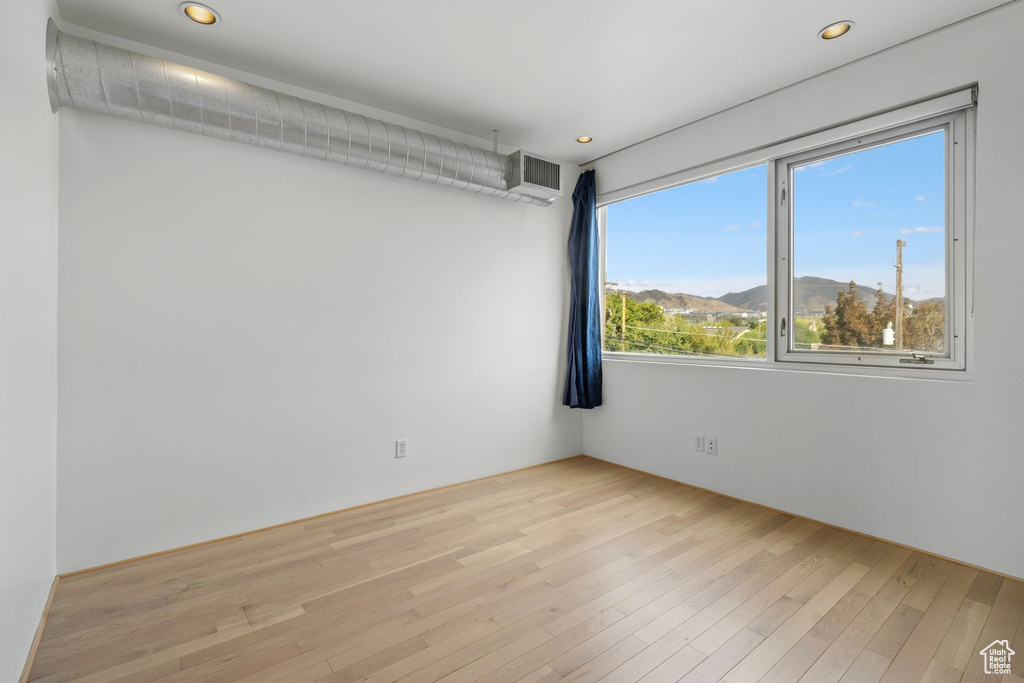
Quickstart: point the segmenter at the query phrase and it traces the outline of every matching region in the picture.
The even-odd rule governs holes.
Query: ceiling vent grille
[[[531,156],[524,156],[524,181],[528,183],[542,186],[556,191],[560,189],[560,168],[558,164]]]
[[[523,194],[541,199],[552,199],[562,194],[560,179],[560,163],[522,150],[518,150],[509,155],[513,166],[512,180],[509,189]]]

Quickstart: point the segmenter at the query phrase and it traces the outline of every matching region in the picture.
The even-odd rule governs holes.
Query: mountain
[[[719,300],[740,310],[767,310],[767,302],[766,285],[761,285],[741,292],[735,293],[731,292],[719,297]]]
[[[794,307],[795,311],[824,312],[826,304],[834,307],[838,291],[846,292],[849,286],[849,282],[841,282],[825,278],[811,276],[795,277],[793,289]],[[729,293],[717,298],[741,310],[763,310],[767,309],[766,286],[761,285],[739,293]],[[863,285],[857,285],[858,296],[872,308],[875,300],[875,288]],[[891,300],[894,295],[886,293],[886,301]]]
[[[691,310],[705,312],[738,313],[742,310],[718,299],[678,293],[669,293],[657,289],[653,290],[646,290],[634,293],[626,293],[630,298],[639,303],[654,303],[666,309],[685,310]]]
[[[741,292],[731,292],[716,298],[702,297],[680,293],[669,293],[659,290],[647,290],[627,295],[639,303],[651,302],[668,309],[693,309],[699,311],[734,313],[746,311],[767,311],[766,285],[761,285]],[[838,291],[846,292],[850,283],[810,276],[794,278],[793,294],[795,310],[801,312],[824,312],[826,305],[835,306]],[[857,289],[859,297],[872,307],[875,300],[875,288],[858,284]],[[886,293],[886,301],[891,300],[894,295]],[[915,306],[918,302],[908,299]]]

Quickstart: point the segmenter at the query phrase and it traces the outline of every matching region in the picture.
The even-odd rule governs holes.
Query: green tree
[[[708,323],[691,321],[680,315],[666,316],[660,307],[652,303],[640,303],[633,300],[628,292],[609,292],[606,298],[605,321],[605,349],[611,351],[624,350],[628,352],[664,354],[752,356],[765,356],[765,344],[754,340],[763,337],[763,332],[746,332],[742,338],[730,330],[728,323]],[[623,297],[625,293],[625,327],[623,327]]]
[[[837,292],[836,307],[826,306],[826,314],[822,319],[824,330],[821,335],[821,343],[825,346],[883,348],[882,332],[891,322],[895,328],[897,313],[895,298],[888,295],[880,287],[875,293],[875,304],[869,313],[864,301],[859,298],[855,283],[851,281],[847,292]],[[903,349],[917,351],[940,352],[944,351],[945,325],[945,306],[943,301],[924,301],[914,308],[904,299],[902,338]],[[799,328],[795,331],[799,335]]]
[[[940,353],[944,351],[945,341],[945,301],[922,301],[913,311],[909,317],[905,317],[903,327],[903,334],[904,348],[913,350]]]
[[[794,340],[798,348],[810,348],[810,345],[821,343],[821,336],[818,332],[811,329],[812,320],[802,319],[794,319],[793,330]]]
[[[883,347],[883,331],[890,322],[895,326],[896,312],[896,306],[895,297],[887,297],[879,282],[879,288],[875,292],[876,301],[871,313],[871,327],[874,332],[872,346]]]
[[[864,302],[859,296],[855,282],[851,281],[847,292],[838,291],[835,309],[827,305],[822,321],[825,329],[821,336],[821,343],[828,346],[845,347],[856,347],[871,346],[874,339],[872,321]]]

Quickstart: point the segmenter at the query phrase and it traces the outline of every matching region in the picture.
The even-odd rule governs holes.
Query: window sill
[[[737,370],[743,370],[777,372],[793,372],[809,374],[840,375],[895,380],[906,380],[959,383],[972,382],[974,378],[972,373],[962,370],[952,370],[909,368],[890,368],[874,366],[804,363],[787,361],[773,362],[765,359],[703,358],[602,351],[602,362],[708,367],[716,367]]]

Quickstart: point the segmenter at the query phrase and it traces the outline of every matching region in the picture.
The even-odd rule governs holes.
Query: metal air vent
[[[549,159],[521,150],[517,150],[508,156],[512,161],[512,177],[509,189],[516,192],[541,199],[552,199],[562,195],[560,179],[560,164],[556,161]]]

